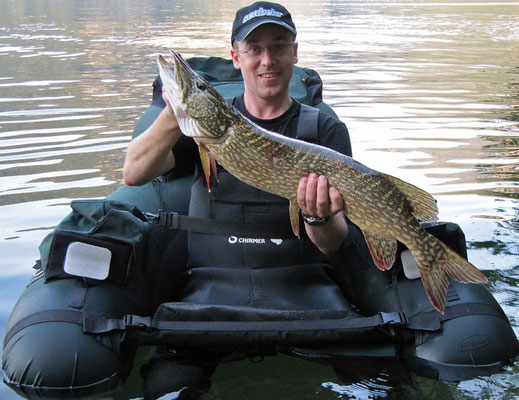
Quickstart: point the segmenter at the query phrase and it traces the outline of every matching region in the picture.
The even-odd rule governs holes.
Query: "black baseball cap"
[[[243,41],[254,29],[261,25],[269,23],[277,24],[289,30],[295,35],[297,34],[295,26],[292,20],[291,15],[286,8],[279,4],[268,2],[256,2],[251,5],[240,9],[237,11],[232,30],[231,43],[235,40],[239,42]]]

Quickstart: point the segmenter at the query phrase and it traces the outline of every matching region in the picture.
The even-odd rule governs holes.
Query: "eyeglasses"
[[[250,57],[255,57],[253,58],[260,57],[264,51],[268,50],[271,56],[277,57],[278,56],[282,56],[286,54],[289,47],[295,44],[295,42],[291,42],[289,43],[282,43],[276,44],[269,46],[263,47],[255,45],[251,45],[247,50],[243,50],[235,49],[236,52],[240,54],[245,54]]]

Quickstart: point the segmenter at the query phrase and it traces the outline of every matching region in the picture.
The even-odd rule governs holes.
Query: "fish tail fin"
[[[486,276],[468,261],[435,237],[431,235],[435,242],[428,245],[427,248],[440,255],[431,263],[426,261],[428,254],[424,254],[424,259],[418,262],[421,278],[427,295],[431,303],[439,312],[443,313],[447,294],[447,290],[449,283],[448,277],[463,283],[487,283],[488,280]]]

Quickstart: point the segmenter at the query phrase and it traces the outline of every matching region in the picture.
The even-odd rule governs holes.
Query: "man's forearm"
[[[132,140],[128,146],[123,171],[123,178],[126,184],[131,186],[144,184],[173,168],[175,164],[172,148],[181,136],[181,132],[171,110],[166,107],[159,115],[152,125],[144,132],[139,136]]]
[[[325,254],[329,254],[336,250],[337,250],[348,234],[348,226],[343,212],[340,212],[330,217],[330,220],[323,225],[316,226],[312,226],[306,223],[305,224],[305,228],[308,235],[311,240],[319,249],[319,250]]]

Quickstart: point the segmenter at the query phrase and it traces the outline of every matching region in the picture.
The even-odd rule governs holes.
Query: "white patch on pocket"
[[[80,242],[73,242],[68,245],[63,267],[65,272],[72,275],[100,280],[104,280],[109,276],[110,264],[112,254],[110,250],[106,248]]]
[[[403,267],[404,273],[407,278],[411,280],[416,279],[421,277],[416,260],[412,254],[409,250],[404,250],[400,255]]]

